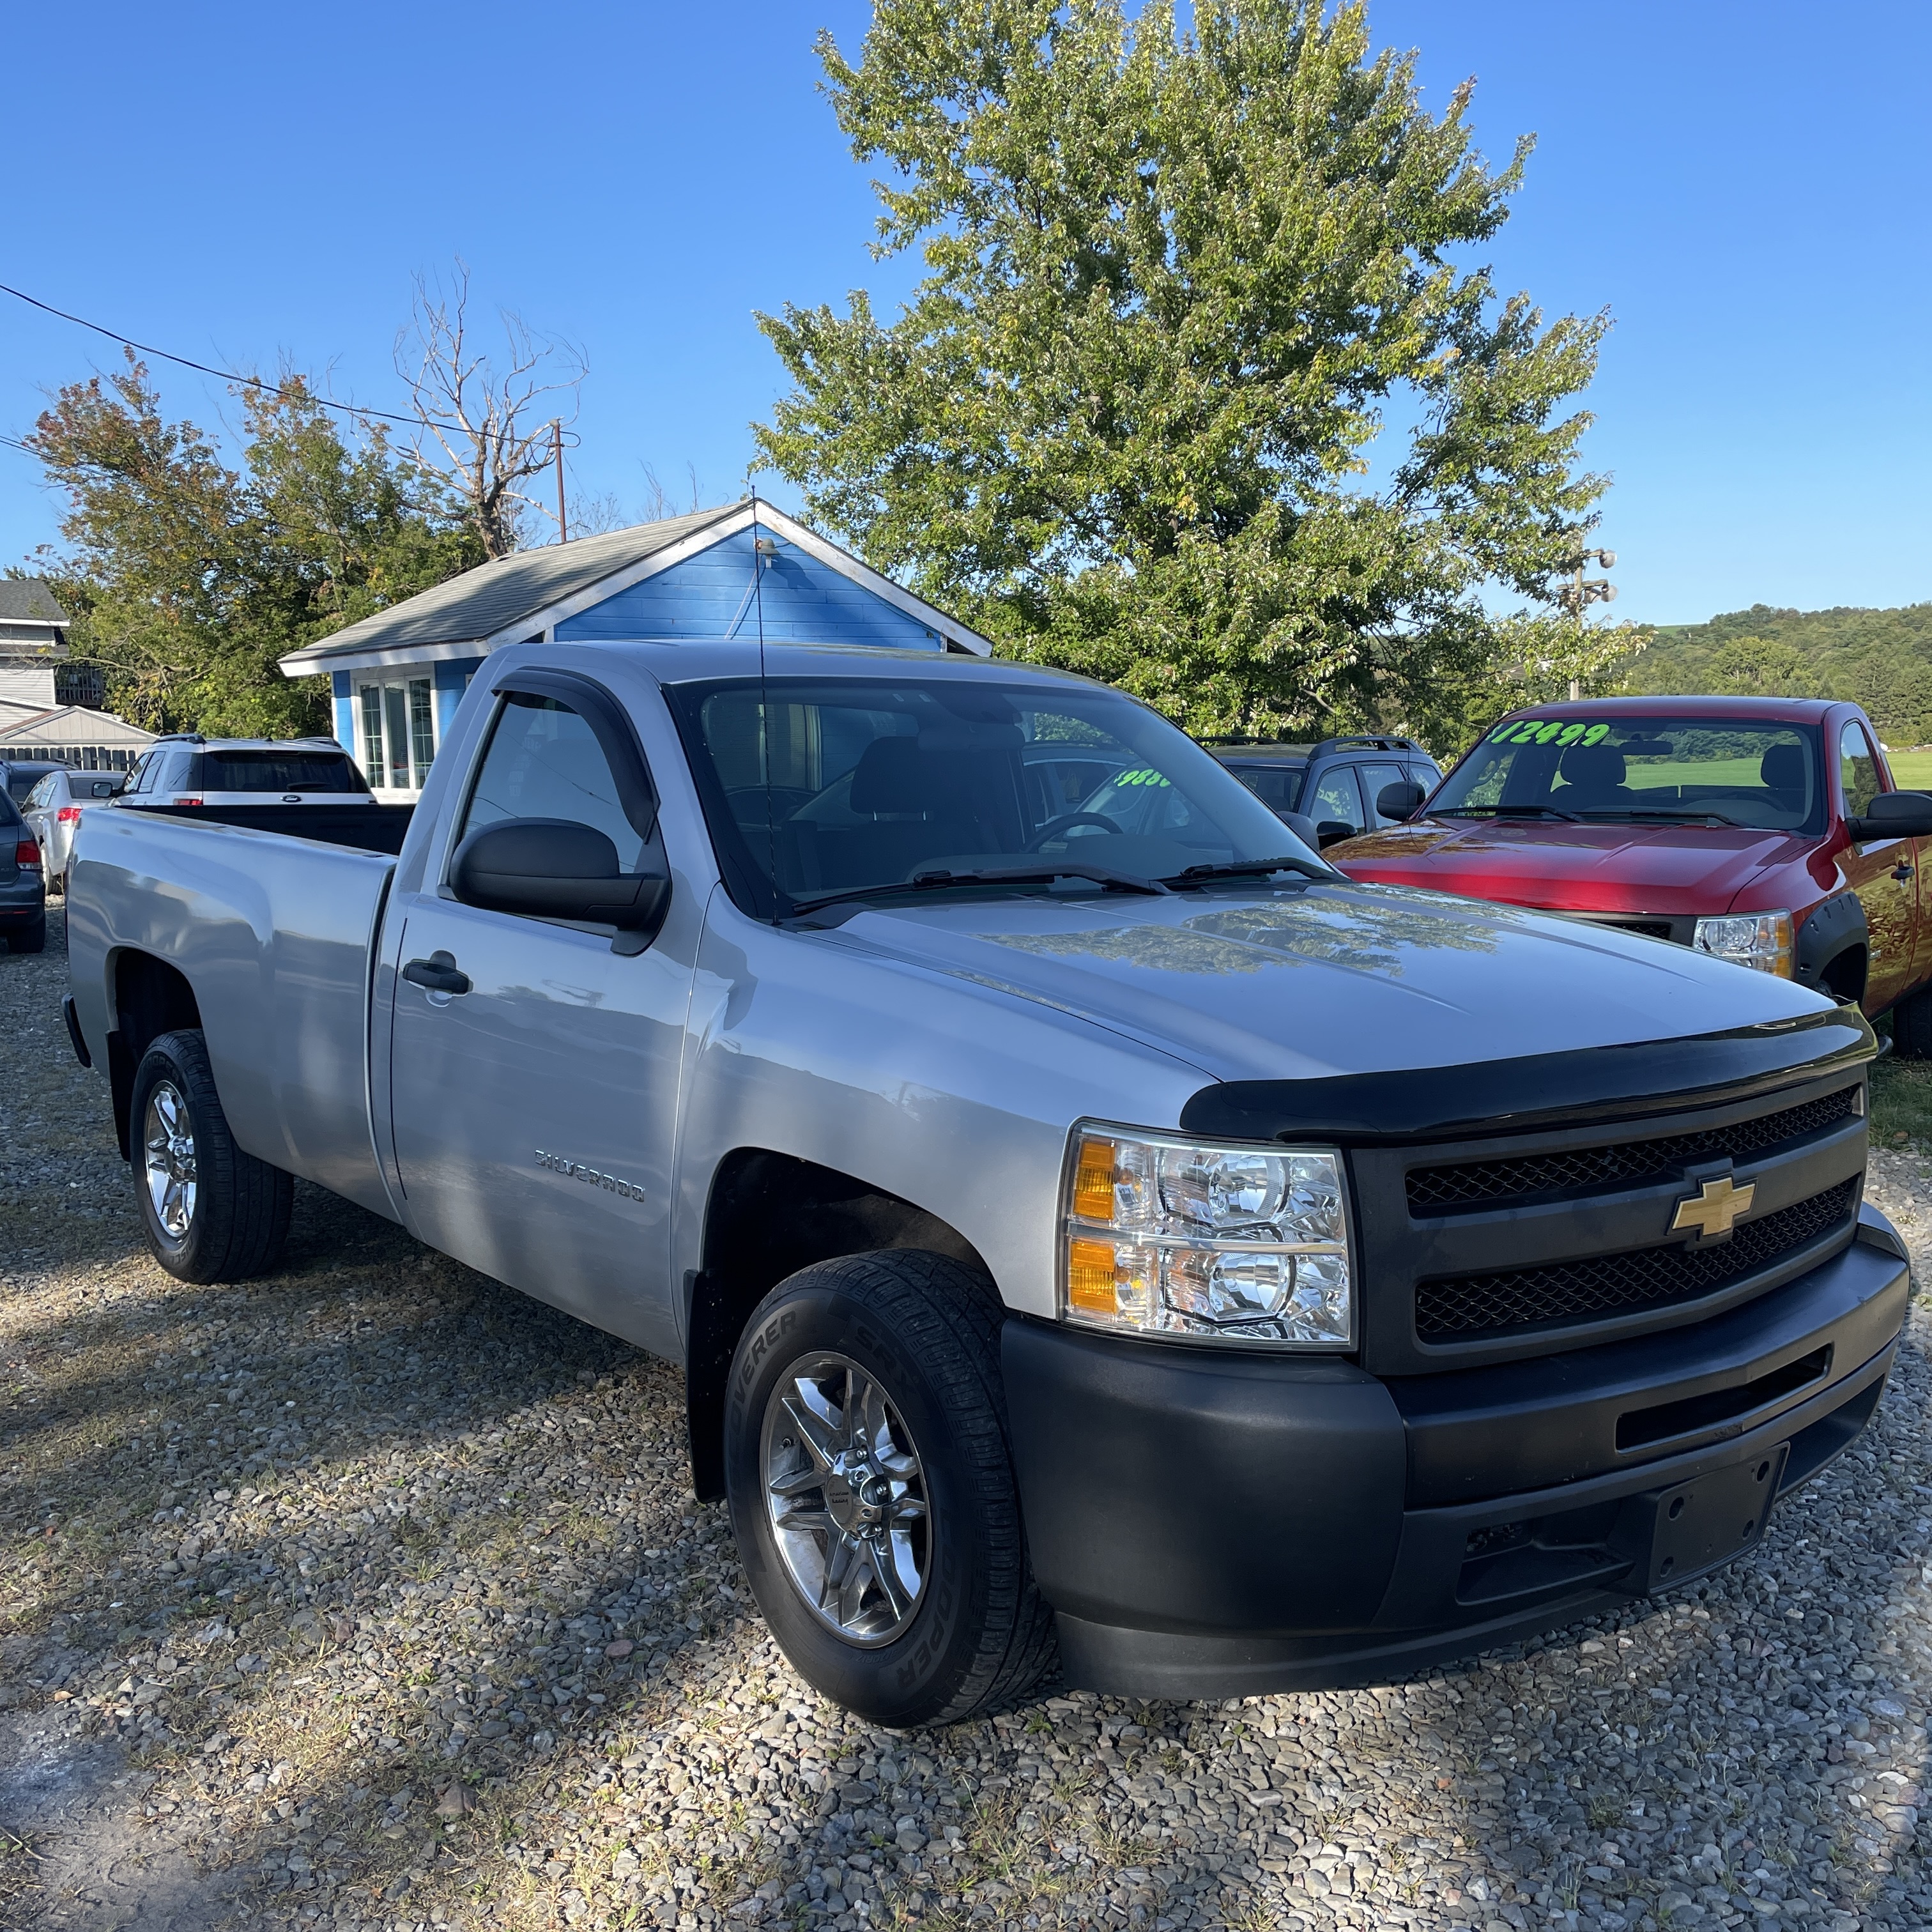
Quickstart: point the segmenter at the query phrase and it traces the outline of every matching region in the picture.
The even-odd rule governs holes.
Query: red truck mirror
[[[1405,822],[1417,811],[1426,794],[1426,788],[1412,781],[1397,781],[1384,786],[1376,796],[1376,808],[1378,816],[1389,821]]]
[[[1853,842],[1860,843],[1890,838],[1932,836],[1932,793],[1903,790],[1879,794],[1870,800],[1864,814],[1846,817],[1846,826]]]

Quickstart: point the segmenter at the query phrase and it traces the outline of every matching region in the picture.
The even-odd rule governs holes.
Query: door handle
[[[410,961],[402,968],[403,979],[431,992],[451,994],[465,994],[472,989],[472,979],[457,968],[452,954],[440,950],[426,959],[418,958]]]
[[[1892,875],[1894,878],[1902,884],[1910,880],[1913,877],[1914,866],[1910,862],[1902,861],[1892,868]]]

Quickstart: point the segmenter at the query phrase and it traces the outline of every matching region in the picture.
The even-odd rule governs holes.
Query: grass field
[[[1898,785],[1902,789],[1932,789],[1932,751],[1890,753],[1888,760]]]

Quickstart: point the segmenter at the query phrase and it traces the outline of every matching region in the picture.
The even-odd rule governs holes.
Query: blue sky
[[[752,311],[868,287],[889,306],[913,271],[868,259],[872,201],[815,88],[812,34],[821,22],[855,49],[869,10],[857,0],[694,8],[660,0],[513,8],[490,0],[394,6],[105,5],[75,3],[10,14],[8,130],[8,220],[0,231],[0,279],[176,352],[225,365],[327,367],[337,394],[393,407],[401,399],[389,352],[416,271],[466,258],[478,296],[582,344],[590,362],[572,488],[638,511],[648,463],[671,482],[694,465],[706,502],[739,494],[754,418],[783,386]],[[1515,214],[1491,250],[1502,286],[1526,289],[1549,310],[1612,311],[1586,458],[1614,476],[1601,538],[1619,552],[1618,616],[1680,622],[1748,604],[1886,604],[1932,598],[1932,387],[1928,386],[1932,147],[1923,137],[1932,12],[1918,0],[1803,7],[1777,0],[1635,0],[1590,8],[1559,0],[1373,0],[1378,43],[1417,46],[1430,104],[1473,74],[1478,136],[1498,160],[1522,130],[1540,140]],[[0,436],[28,428],[46,389],[112,364],[111,346],[0,297]],[[22,453],[0,446],[0,562],[53,538],[58,507]],[[170,407],[212,424],[234,413],[218,383],[176,371],[162,376]]]

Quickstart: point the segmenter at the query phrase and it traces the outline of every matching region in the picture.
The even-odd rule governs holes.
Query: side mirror
[[[670,891],[668,878],[622,874],[615,846],[606,833],[570,820],[525,818],[496,821],[470,834],[458,848],[452,865],[451,886],[460,902],[480,908],[528,916],[614,926],[620,934],[614,950],[640,952],[661,922]]]
[[[1344,821],[1322,820],[1316,826],[1318,847],[1324,848],[1346,839],[1360,836],[1358,828]]]
[[[1846,818],[1849,835],[1856,843],[1893,838],[1932,836],[1932,794],[1918,791],[1895,791],[1875,795],[1864,815]]]
[[[1276,810],[1276,815],[1310,851],[1318,850],[1321,842],[1316,822],[1306,814],[1286,808]]]
[[[1418,808],[1426,795],[1426,788],[1412,781],[1405,780],[1392,783],[1383,788],[1376,799],[1376,811],[1382,819],[1398,823],[1407,821]]]

